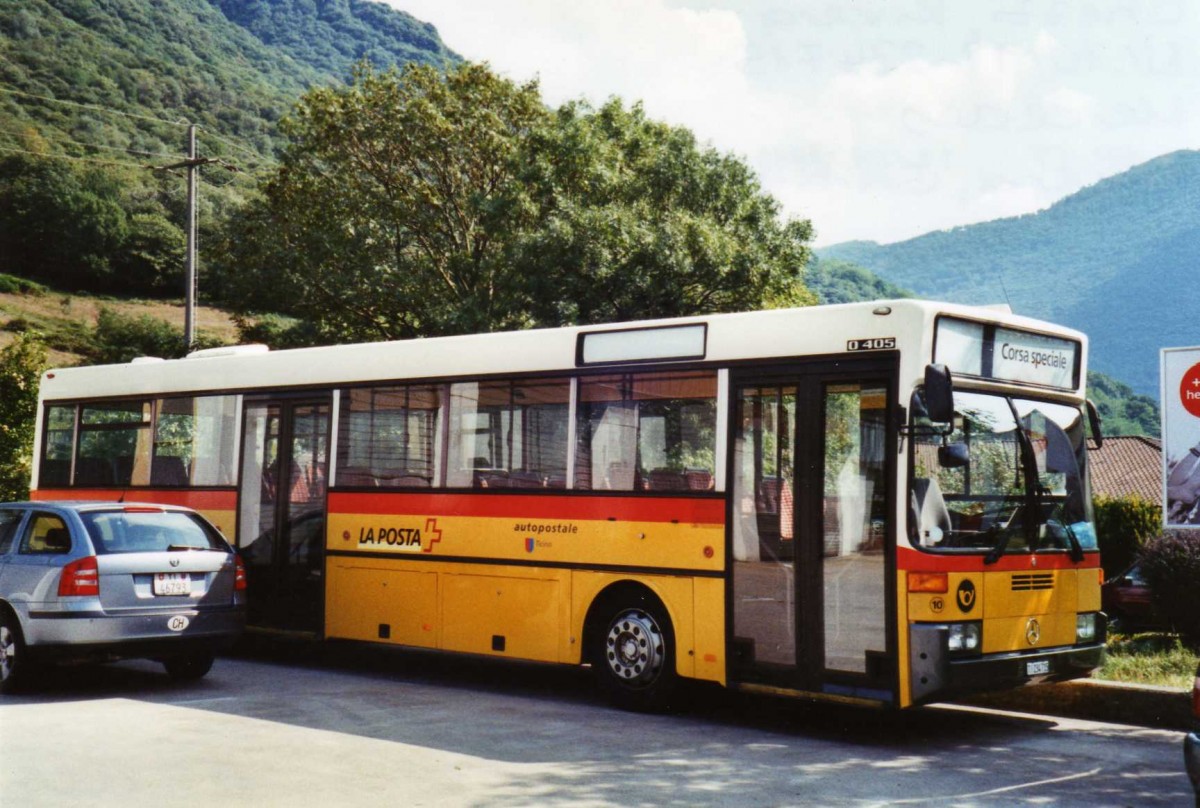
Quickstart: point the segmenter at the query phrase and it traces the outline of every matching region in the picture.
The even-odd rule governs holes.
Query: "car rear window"
[[[99,554],[109,554],[166,551],[170,549],[187,549],[228,551],[228,546],[216,531],[193,513],[168,511],[94,511],[79,514]]]

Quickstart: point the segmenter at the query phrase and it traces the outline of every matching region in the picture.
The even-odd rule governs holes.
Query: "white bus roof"
[[[847,354],[849,340],[894,339],[906,365],[915,374],[931,359],[935,318],[945,315],[1078,341],[1085,357],[1086,337],[1080,332],[1008,313],[1007,307],[979,307],[906,299],[645,321],[271,351],[259,346],[238,346],[197,352],[184,359],[160,361],[137,360],[127,364],[53,369],[43,375],[40,393],[42,401],[300,387],[332,387],[369,382],[573,371],[579,368],[577,353],[580,334],[697,325],[706,326],[703,356],[687,359],[712,364],[747,360]]]

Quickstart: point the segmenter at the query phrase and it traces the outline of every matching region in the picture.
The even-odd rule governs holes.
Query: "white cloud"
[[[538,76],[546,100],[553,105],[582,96],[597,104],[616,94],[629,102],[643,101],[652,117],[687,126],[726,149],[744,151],[763,129],[760,121],[770,101],[758,95],[746,76],[747,36],[739,16],[732,11],[673,8],[661,0],[599,0],[583,3],[565,3],[552,0],[516,0],[504,3],[476,0],[446,3],[441,0],[389,0],[394,5],[436,25],[444,41],[471,60],[486,61],[507,77],[521,81]]]
[[[1200,28],[1200,12],[1179,10],[1170,24],[1150,26],[1164,42],[1148,46],[1145,14],[1122,0],[1105,0],[1109,14],[1060,6],[1019,12],[998,3],[948,4],[933,14],[927,4],[902,0],[827,0],[705,0],[690,8],[691,0],[387,0],[436,26],[447,44],[470,60],[488,62],[499,72],[519,82],[537,76],[550,105],[583,96],[598,104],[614,94],[630,102],[641,100],[652,117],[691,128],[701,140],[745,157],[790,215],[812,218],[822,244],[850,238],[897,240],[933,230],[1035,210],[1098,179],[1173,148],[1185,147],[1200,129],[1200,116],[1178,98],[1194,95],[1200,62],[1192,45]]]

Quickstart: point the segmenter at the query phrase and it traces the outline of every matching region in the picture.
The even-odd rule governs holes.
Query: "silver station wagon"
[[[125,658],[150,658],[161,662],[172,679],[196,679],[208,673],[216,653],[231,644],[241,632],[245,621],[246,577],[240,559],[216,529],[196,513],[184,507],[104,502],[26,502],[0,504],[0,692],[12,692],[31,682],[39,665],[59,661],[109,661]]]

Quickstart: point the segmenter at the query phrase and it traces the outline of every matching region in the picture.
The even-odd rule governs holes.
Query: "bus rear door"
[[[254,626],[306,632],[320,632],[323,618],[325,521],[331,404],[328,395],[297,398],[245,399],[238,530],[248,577],[248,622]]]

